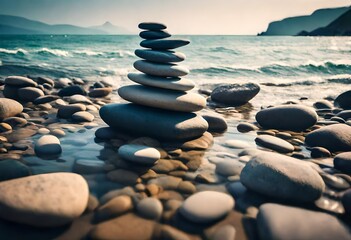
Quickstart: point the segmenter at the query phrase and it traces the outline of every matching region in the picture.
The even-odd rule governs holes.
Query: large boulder
[[[317,122],[318,118],[316,111],[312,108],[306,106],[300,105],[283,105],[275,107],[267,108],[260,111],[256,114],[256,119],[260,126],[267,129],[275,129],[297,131],[302,131],[307,129],[313,126]]]
[[[240,177],[241,182],[249,189],[267,196],[290,201],[311,202],[315,201],[322,195],[325,185],[319,174],[308,164],[287,156],[275,153],[263,152],[251,159],[242,170]]]
[[[45,174],[37,175],[0,182],[0,218],[18,223],[26,224],[37,227],[55,227],[64,225],[69,223],[82,214],[87,206],[89,194],[88,184],[83,177],[77,174],[69,173],[51,173]]]
[[[299,208],[269,203],[262,205],[259,209],[259,213],[257,217],[257,224],[259,236],[262,240],[282,239],[286,240],[307,239],[318,239],[322,240],[335,239],[342,240],[351,239],[351,229],[336,217],[327,213],[317,212]]]
[[[258,94],[260,90],[260,86],[258,84],[252,83],[248,83],[244,84],[235,84],[223,85],[216,88],[212,91],[211,95],[211,99],[216,102],[221,103],[228,105],[237,106],[242,105],[248,102]]]
[[[318,129],[313,131],[307,135],[305,139],[305,143],[309,146],[314,147],[322,147],[327,149],[331,152],[344,151],[351,151],[351,127],[345,124],[335,124],[327,126]]]
[[[100,110],[100,116],[109,126],[118,131],[124,131],[130,134],[142,136],[146,136],[163,139],[174,140],[185,140],[198,138],[204,134],[208,127],[208,123],[200,116],[194,113],[185,113],[158,109],[132,104],[109,104],[104,106]]]

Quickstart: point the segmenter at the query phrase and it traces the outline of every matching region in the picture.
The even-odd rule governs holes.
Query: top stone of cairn
[[[157,31],[166,29],[167,28],[166,25],[162,24],[163,23],[151,22],[142,22],[144,23],[140,23],[138,26],[140,29],[149,30]]]

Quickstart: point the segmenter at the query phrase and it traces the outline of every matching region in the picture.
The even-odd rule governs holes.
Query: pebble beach
[[[281,98],[278,92],[266,89],[270,84],[257,81],[222,81],[216,78],[214,84],[199,83],[189,75],[202,75],[195,70],[193,74],[185,65],[193,65],[191,58],[182,53],[182,48],[191,48],[191,40],[174,37],[163,23],[140,23],[140,47],[136,46],[133,70],[125,74],[123,83],[118,86],[103,78],[95,81],[77,77],[49,77],[45,75],[9,75],[0,80],[0,233],[6,239],[170,239],[178,240],[197,239],[229,240],[234,239],[351,239],[351,90],[345,88],[331,96],[329,91],[316,93],[313,89],[288,93],[289,99]],[[271,96],[273,101],[263,100]],[[279,84],[271,82],[277,89]],[[348,74],[347,70],[338,74]]]

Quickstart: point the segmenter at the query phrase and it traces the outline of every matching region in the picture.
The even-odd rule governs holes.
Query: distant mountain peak
[[[107,21],[101,26],[107,27],[112,26],[114,26],[111,22]]]

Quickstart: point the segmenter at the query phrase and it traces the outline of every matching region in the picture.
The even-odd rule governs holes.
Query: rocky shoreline
[[[253,110],[248,102],[261,90],[257,84],[227,85],[211,90],[199,89],[201,98],[206,98],[207,105],[192,102],[197,94],[193,91],[179,102],[166,97],[167,104],[157,102],[157,108],[172,108],[180,106],[177,111],[154,109],[152,97],[164,98],[164,91],[150,88],[168,88],[167,93],[187,92],[195,86],[192,82],[171,75],[173,71],[166,69],[166,77],[172,77],[167,84],[157,76],[147,78],[131,73],[129,78],[139,84],[138,88],[119,89],[120,96],[132,102],[139,100],[133,96],[140,94],[143,101],[128,104],[115,98],[117,89],[105,82],[86,82],[81,79],[11,76],[2,81],[0,104],[0,152],[0,232],[6,239],[350,239],[351,189],[351,160],[350,91],[340,94],[334,101],[322,100],[309,107],[299,100]],[[169,46],[170,40],[161,41],[170,37],[163,24],[145,23],[139,27],[146,29],[139,35],[147,40],[141,46],[163,51]],[[142,58],[151,57],[156,63],[151,68],[163,61],[151,50],[137,50],[136,54]],[[180,138],[169,129],[170,124],[178,127],[182,124],[180,129],[199,129],[195,132],[178,132]],[[186,55],[174,53],[166,56],[169,62],[182,62]],[[145,73],[151,67],[144,62],[135,68]],[[105,124],[100,117],[112,114],[108,121],[111,127]],[[185,41],[170,42],[179,48]],[[199,119],[187,125],[182,122]],[[187,71],[177,67],[176,73]]]

